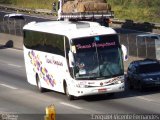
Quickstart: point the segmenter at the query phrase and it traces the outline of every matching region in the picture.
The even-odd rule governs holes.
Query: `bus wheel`
[[[65,94],[66,94],[68,99],[70,100],[74,100],[74,96],[70,95],[69,93],[67,84],[65,82],[65,87],[64,85],[65,89]]]
[[[44,92],[44,88],[42,88],[40,80],[38,75],[36,75],[36,77],[37,87],[40,92]]]

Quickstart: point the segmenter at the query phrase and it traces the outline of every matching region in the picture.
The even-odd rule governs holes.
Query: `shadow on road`
[[[143,92],[136,90],[130,90],[126,84],[126,88],[124,92],[116,93],[113,95],[112,94],[110,95],[111,94],[97,95],[82,97],[83,100],[84,98],[84,100],[89,102],[100,101],[107,100],[118,99],[127,98],[134,97],[143,96],[150,95],[158,93],[160,93],[160,89],[159,87],[153,88],[146,88]]]
[[[10,40],[8,42],[7,41],[5,45],[0,45],[0,49],[13,48],[13,42],[14,41]]]
[[[73,101],[76,101],[74,102],[81,100],[83,100],[87,102],[93,102],[100,101],[113,100],[127,98],[137,97],[141,96],[141,97],[149,95],[151,95],[155,94],[160,93],[160,87],[152,88],[145,89],[144,91],[135,90],[131,90],[128,88],[127,81],[125,87],[126,85],[126,87],[124,92],[122,92],[111,94],[94,95],[88,96],[79,97],[74,99]],[[52,96],[57,96],[55,97],[63,99],[68,100],[66,95],[62,93],[57,92],[50,90],[46,89],[44,93],[44,94]],[[37,91],[38,93],[38,90]]]

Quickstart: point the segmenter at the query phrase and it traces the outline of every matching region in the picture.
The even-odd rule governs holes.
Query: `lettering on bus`
[[[97,47],[101,47],[102,48],[111,46],[115,46],[117,44],[115,42],[105,43],[98,43],[94,42],[91,44],[86,45],[82,45],[80,44],[76,45],[77,49],[87,49]]]
[[[54,57],[50,58],[49,59],[47,55],[44,57],[46,58],[46,62],[50,64],[54,64],[59,66],[63,66],[63,63],[59,61],[54,59]]]

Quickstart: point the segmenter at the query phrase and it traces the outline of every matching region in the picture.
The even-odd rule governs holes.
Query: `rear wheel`
[[[67,84],[65,83],[64,87],[65,91],[65,95],[66,94],[68,99],[70,100],[74,100],[74,96],[70,95],[69,92]]]
[[[37,87],[40,92],[44,92],[45,90],[41,85],[41,83],[38,75],[36,75],[36,77]]]

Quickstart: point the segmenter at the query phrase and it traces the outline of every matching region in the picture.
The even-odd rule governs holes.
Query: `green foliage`
[[[1,5],[2,3],[5,4],[11,4],[19,7],[26,8],[30,8],[37,9],[35,8],[42,9],[52,9],[52,4],[54,1],[58,1],[56,0],[0,0]]]
[[[159,6],[160,4],[160,0],[109,0],[107,1],[113,5],[118,5],[125,6],[125,5],[129,6],[133,5],[145,7],[152,7]]]
[[[110,3],[112,7],[112,10],[116,11],[115,12],[115,17],[119,19],[130,19],[135,21],[148,22],[159,22],[160,24],[160,0],[108,0],[108,3]]]

